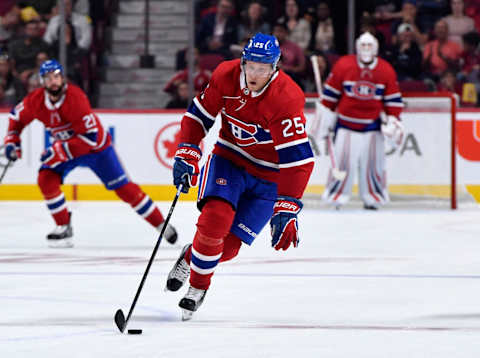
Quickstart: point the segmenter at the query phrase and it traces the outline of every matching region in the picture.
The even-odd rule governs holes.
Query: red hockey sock
[[[57,225],[64,225],[68,224],[70,220],[70,216],[67,209],[65,197],[63,193],[60,189],[61,181],[60,175],[53,171],[48,169],[44,169],[39,171],[37,182],[46,202],[49,211]]]
[[[219,262],[225,262],[230,260],[237,256],[238,253],[241,246],[242,242],[239,238],[232,233],[228,233],[224,240],[224,245],[222,255]],[[193,247],[189,247],[186,252],[184,257],[189,266],[191,261],[192,248]]]
[[[193,241],[192,249],[187,254],[190,258],[190,265],[191,269],[190,282],[191,286],[200,289],[208,290],[215,269],[222,255],[224,247],[224,239],[230,229],[235,213],[230,204],[222,200],[212,199],[207,202],[203,208],[197,223],[197,231]]]
[[[145,194],[137,184],[130,182],[116,189],[115,190],[116,194],[125,202],[131,205],[135,211],[154,227],[156,228],[165,221],[160,211],[147,194]]]

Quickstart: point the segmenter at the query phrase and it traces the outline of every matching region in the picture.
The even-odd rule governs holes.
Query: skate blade
[[[194,312],[189,310],[183,309],[182,310],[182,321],[187,321],[191,319],[193,315]]]
[[[70,248],[74,247],[73,240],[69,238],[65,238],[67,239],[53,240],[47,240],[48,242],[48,247],[53,248]]]

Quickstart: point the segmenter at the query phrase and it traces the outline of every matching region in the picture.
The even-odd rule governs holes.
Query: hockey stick
[[[329,133],[326,139],[327,141],[328,150],[331,164],[332,174],[335,179],[342,181],[345,177],[347,173],[344,171],[339,170],[336,162],[335,155],[333,149],[333,133]],[[318,67],[318,59],[316,55],[313,55],[309,58],[311,59],[314,75],[315,83],[318,95],[318,102],[322,101],[321,100],[322,89],[321,82],[321,78]],[[316,113],[318,113],[320,109],[319,108],[320,105],[316,105]]]
[[[5,166],[0,177],[0,183],[1,183],[7,171],[7,170],[12,162],[10,159]]]
[[[126,320],[122,310],[118,309],[115,314],[114,320],[119,330],[123,333],[125,330],[135,307],[140,294],[151,266],[153,262],[158,249],[165,231],[173,212],[182,190],[184,184],[179,184],[176,195],[172,203],[157,241],[145,271],[129,311]]]

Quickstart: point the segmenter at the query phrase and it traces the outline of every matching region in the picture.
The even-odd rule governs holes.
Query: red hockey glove
[[[68,154],[65,148],[65,144],[59,141],[55,141],[52,146],[46,149],[42,154],[40,159],[43,164],[53,168],[71,159],[72,159]]]
[[[174,157],[175,161],[173,168],[174,185],[177,187],[183,183],[182,193],[188,193],[190,187],[193,187],[197,185],[199,170],[198,164],[201,158],[202,153],[199,147],[193,144],[180,143]]]
[[[297,247],[299,243],[297,218],[297,214],[299,213],[303,206],[300,200],[290,197],[285,196],[278,198],[274,206],[274,213],[270,221],[272,241],[271,242],[276,251],[282,249],[287,250],[292,242],[294,247]]]
[[[5,148],[5,154],[8,160],[12,161],[13,162],[21,158],[22,153],[21,150],[21,142],[19,137],[17,134],[13,134],[11,133],[6,136],[4,140]]]

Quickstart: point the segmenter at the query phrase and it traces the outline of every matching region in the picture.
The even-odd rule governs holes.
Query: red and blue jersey
[[[392,115],[398,118],[403,108],[403,103],[397,80],[396,73],[390,64],[381,58],[377,58],[369,65],[360,64],[355,55],[347,55],[339,59],[334,66],[324,86],[322,98],[322,104],[332,110],[337,112],[337,122],[339,126],[358,131],[380,130],[380,114],[383,110],[387,115]]]
[[[35,119],[41,121],[54,138],[59,141],[66,143],[64,147],[70,159],[83,155],[101,151],[110,145],[111,141],[109,134],[104,129],[97,116],[93,113],[88,99],[83,91],[78,87],[72,84],[68,84],[65,92],[58,102],[52,103],[46,93],[46,90],[42,88],[37,89],[26,96],[11,112],[9,118],[9,126],[8,133],[16,133],[18,136],[26,126]]]
[[[245,76],[238,59],[221,63],[214,72],[205,90],[195,98],[182,119],[182,130],[181,141],[198,145],[201,140],[213,125],[220,112],[221,127],[218,140],[214,148],[213,153],[230,161],[238,167],[242,168],[252,175],[276,183],[279,195],[286,195],[298,198],[302,196],[314,165],[314,158],[305,130],[305,119],[303,111],[305,100],[302,90],[281,70],[276,72],[260,92],[253,92],[247,88]]]

